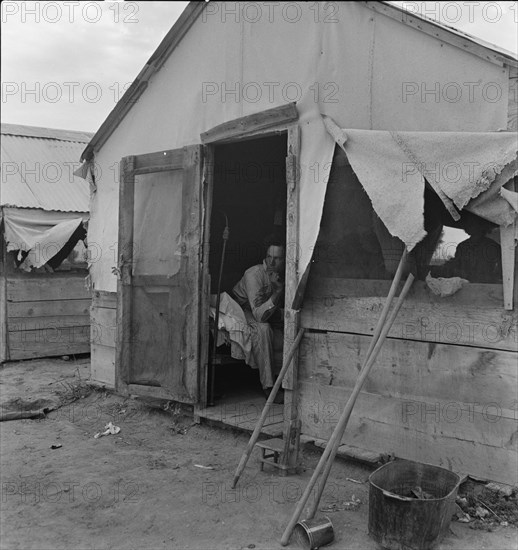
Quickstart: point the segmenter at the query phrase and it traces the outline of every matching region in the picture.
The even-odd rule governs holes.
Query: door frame
[[[214,155],[215,147],[222,144],[235,143],[242,141],[287,132],[286,180],[287,186],[286,237],[286,273],[285,302],[287,306],[292,304],[299,281],[297,272],[298,254],[298,230],[300,159],[300,132],[298,113],[295,102],[289,104],[259,112],[223,123],[201,134],[200,138],[204,148],[204,211],[202,280],[203,284],[200,330],[200,388],[199,403],[195,407],[195,414],[207,406],[209,354],[208,324],[209,318],[210,283],[209,265],[210,227],[214,179]],[[296,377],[298,358],[296,353],[283,383],[285,390],[285,417],[290,425],[297,415],[296,389],[297,383]],[[299,329],[299,313],[286,306],[285,311],[284,348],[284,358]]]

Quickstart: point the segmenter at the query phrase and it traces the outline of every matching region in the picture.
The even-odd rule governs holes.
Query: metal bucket
[[[369,535],[382,546],[391,550],[430,550],[438,545],[448,530],[454,508],[456,496],[461,479],[457,474],[440,467],[404,460],[397,461],[386,464],[371,474],[369,481],[370,485],[369,500]],[[404,496],[413,492],[419,487],[419,498]],[[421,496],[426,492],[426,497]]]
[[[295,538],[299,545],[306,550],[314,550],[331,542],[334,540],[334,533],[333,526],[329,518],[327,517],[308,520],[303,520],[297,523],[294,529]]]

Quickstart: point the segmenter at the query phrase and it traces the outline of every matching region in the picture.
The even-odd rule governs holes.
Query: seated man
[[[252,347],[253,365],[259,369],[261,383],[266,395],[268,396],[274,383],[273,371],[274,367],[274,332],[272,325],[276,317],[282,324],[282,312],[284,291],[285,247],[279,242],[273,242],[267,247],[266,257],[261,264],[253,266],[246,271],[241,279],[233,288],[233,294],[236,300],[243,309],[247,322],[251,329],[252,335]],[[282,402],[279,395],[275,402]]]

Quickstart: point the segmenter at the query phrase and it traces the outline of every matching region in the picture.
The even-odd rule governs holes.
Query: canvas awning
[[[37,268],[42,266],[58,253],[68,241],[81,222],[89,217],[87,213],[73,212],[50,212],[38,209],[10,208],[3,208],[3,213],[7,251],[19,250],[30,251],[24,263]]]
[[[514,223],[517,217],[518,193],[504,187],[518,172],[518,135],[513,132],[407,132],[342,129],[329,116],[323,116],[319,137],[314,144],[313,156],[323,160],[322,164],[328,166],[336,143],[344,150],[355,173],[370,199],[374,210],[391,234],[401,240],[410,252],[427,235],[424,226],[424,204],[425,178],[440,198],[454,220],[460,219],[459,210],[465,209],[504,228]],[[317,211],[321,219],[325,197],[325,187],[316,192],[318,186],[302,185],[307,195],[311,195],[310,202],[302,192],[301,231],[302,252],[299,265],[300,277],[293,308],[301,308],[305,288],[309,275],[311,257],[318,235],[318,224],[308,223]],[[310,181],[307,168],[302,165],[302,179]]]
[[[507,226],[513,223],[517,215],[512,205],[516,202],[517,193],[501,188],[518,173],[518,136],[513,132],[478,133],[460,132],[398,132],[344,129],[338,142],[346,153],[352,167],[370,199],[374,209],[391,234],[401,239],[410,251],[425,237],[424,222],[424,197],[425,179],[439,196],[455,221],[460,217],[458,211],[464,208],[498,225]],[[326,126],[331,127],[327,119]]]

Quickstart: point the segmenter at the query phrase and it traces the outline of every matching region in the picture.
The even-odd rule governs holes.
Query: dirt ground
[[[0,544],[1,549],[67,549],[238,549],[279,549],[281,535],[318,461],[319,452],[312,448],[304,448],[302,455],[303,472],[298,476],[280,477],[271,471],[260,472],[255,451],[236,490],[231,489],[233,474],[250,434],[194,423],[191,418],[180,416],[174,408],[166,411],[150,407],[135,399],[125,399],[105,391],[91,389],[88,384],[88,358],[75,361],[41,360],[6,364],[0,371],[0,405],[28,410],[30,401],[41,400],[38,405],[43,408],[59,407],[39,419],[8,420],[0,423],[1,482],[2,486]],[[335,541],[329,549],[374,550],[379,547],[368,536],[368,478],[371,468],[337,459],[320,504],[334,525]],[[471,529],[468,524],[452,522],[450,535],[441,543],[439,550],[518,549],[517,530],[514,526],[496,528],[494,533]],[[110,421],[121,429],[119,433],[94,438]],[[344,502],[361,501],[349,510]]]

